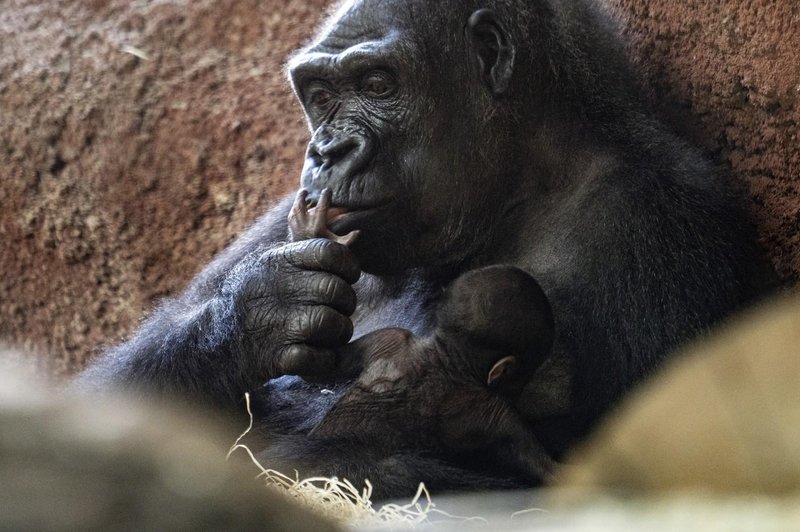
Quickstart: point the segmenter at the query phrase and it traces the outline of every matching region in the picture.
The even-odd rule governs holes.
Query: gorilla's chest
[[[442,293],[442,286],[432,282],[425,282],[416,278],[410,278],[401,283],[390,284],[365,274],[355,286],[358,304],[352,318],[354,329],[353,340],[377,329],[393,327],[407,329],[419,336],[427,336],[433,328],[435,317],[435,310]]]

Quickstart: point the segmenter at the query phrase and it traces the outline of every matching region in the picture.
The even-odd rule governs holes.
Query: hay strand
[[[249,426],[236,440],[227,454],[227,459],[237,450],[244,451],[260,472],[256,478],[263,479],[268,487],[279,490],[291,498],[319,513],[347,526],[366,526],[374,528],[412,528],[424,523],[429,523],[432,515],[445,519],[463,521],[486,521],[478,517],[459,517],[437,509],[425,485],[421,482],[414,497],[407,504],[387,503],[376,509],[371,499],[373,487],[369,480],[365,480],[365,486],[360,490],[348,480],[334,477],[312,477],[304,479],[299,479],[299,474],[296,470],[293,478],[275,470],[264,467],[242,440],[253,429],[253,418],[250,406],[250,396],[246,393],[245,398],[247,411],[250,418]]]

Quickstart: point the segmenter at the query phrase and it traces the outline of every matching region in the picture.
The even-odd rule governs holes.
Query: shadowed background
[[[0,338],[31,351],[50,354],[40,364],[61,377],[81,367],[100,346],[123,339],[158,299],[181,289],[192,275],[275,199],[297,185],[307,131],[282,70],[287,56],[308,38],[328,2],[316,0],[275,3],[252,0],[156,0],[151,2],[62,0],[0,1],[0,314]],[[800,271],[800,153],[798,138],[800,86],[800,9],[791,2],[721,0],[674,3],[663,0],[610,0],[622,16],[634,58],[648,87],[654,105],[677,130],[702,147],[747,195],[749,211],[758,227],[762,244],[784,280],[796,280]]]

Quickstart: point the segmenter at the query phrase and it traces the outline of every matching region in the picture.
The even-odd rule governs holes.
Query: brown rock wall
[[[800,269],[800,129],[800,3],[769,0],[691,0],[680,2],[665,0],[610,0],[627,19],[626,25],[632,53],[652,95],[654,101],[683,133],[711,153],[747,193],[751,213],[759,229],[762,242],[782,278],[797,280]]]
[[[192,275],[275,198],[293,186],[301,164],[306,131],[282,71],[285,58],[309,35],[323,1],[291,2],[276,10],[273,2],[201,0],[134,2],[126,1],[45,0],[6,3],[0,11],[0,245],[0,337],[33,350],[54,353],[56,373],[63,374],[78,367],[95,346],[127,334],[156,299],[180,289]]]

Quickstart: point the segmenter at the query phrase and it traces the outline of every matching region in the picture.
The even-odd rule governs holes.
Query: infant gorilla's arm
[[[288,224],[291,242],[294,242],[316,238],[326,238],[349,247],[359,235],[359,231],[354,231],[342,236],[336,234],[328,229],[329,219],[337,215],[336,210],[330,207],[331,193],[329,189],[324,189],[321,193],[318,204],[309,209],[308,191],[302,188],[296,196],[295,200],[288,217]]]
[[[509,475],[518,475],[529,482],[550,480],[555,470],[555,464],[523,419],[506,400],[484,388],[469,386],[464,393],[454,393],[444,394],[440,410],[447,413],[435,429],[447,449],[458,453],[475,456],[484,463],[507,470]]]

